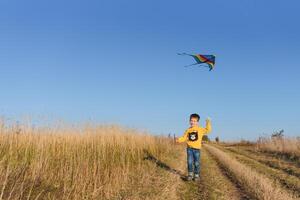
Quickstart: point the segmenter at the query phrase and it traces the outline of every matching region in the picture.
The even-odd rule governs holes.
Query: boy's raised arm
[[[212,131],[210,130],[212,129],[211,126],[211,121],[208,117],[208,119],[206,119],[206,127],[203,129],[205,129],[205,133],[203,134],[207,134]]]

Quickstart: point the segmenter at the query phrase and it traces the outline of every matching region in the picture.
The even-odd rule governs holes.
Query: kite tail
[[[199,65],[199,63],[196,63],[192,64],[184,66],[184,67],[188,67],[196,65]]]
[[[209,65],[202,65],[209,68],[209,71],[212,71],[213,69],[214,68]]]
[[[212,71],[213,67],[209,66],[211,65],[207,65],[204,63],[199,65],[209,68],[209,71]]]
[[[193,56],[191,54],[183,53],[177,53],[177,55],[184,55]]]
[[[195,64],[192,64],[184,66],[184,67],[188,67],[192,66],[197,65],[200,67],[201,66],[210,68],[209,69],[209,71],[212,71],[213,67],[211,67],[205,64],[206,63],[201,64],[197,63],[193,63]]]

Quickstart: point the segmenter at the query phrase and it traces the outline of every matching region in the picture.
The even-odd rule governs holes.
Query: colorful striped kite
[[[204,55],[198,54],[194,55],[183,53],[178,53],[178,55],[186,55],[191,56],[195,59],[196,63],[190,65],[184,66],[186,67],[196,65],[198,65],[207,64],[204,66],[209,67],[210,71],[214,68],[215,62],[215,56],[213,55]]]

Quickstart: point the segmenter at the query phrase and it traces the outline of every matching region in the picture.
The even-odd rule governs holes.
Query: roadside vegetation
[[[145,156],[149,154],[160,160],[175,162],[178,158],[181,146],[174,146],[172,140],[162,137],[157,137],[129,129],[121,128],[117,126],[96,126],[49,128],[15,127],[2,125],[0,131],[0,199],[123,199],[175,199],[177,176],[159,167]]]
[[[285,145],[297,143],[298,139],[287,139],[283,137],[271,138],[264,140],[260,138],[257,143],[245,141],[234,143],[227,143],[221,142],[218,137],[213,143],[206,137],[201,153],[201,178],[200,182],[186,181],[186,148],[184,144],[175,144],[172,137],[156,136],[135,130],[116,126],[99,126],[95,125],[73,126],[64,125],[48,127],[34,127],[22,125],[8,125],[0,122],[0,200],[31,199],[70,199],[136,200],[140,199],[163,200],[223,200],[246,199],[280,200],[299,199],[300,195],[299,163],[297,159],[298,151],[294,145],[289,148]],[[269,148],[268,145],[275,143],[278,148]]]
[[[296,138],[289,138],[278,136],[272,137],[260,137],[257,142],[256,145],[256,150],[258,150],[263,152],[272,153],[276,155],[274,156],[280,156],[287,159],[293,160],[299,163],[300,165],[300,137]]]

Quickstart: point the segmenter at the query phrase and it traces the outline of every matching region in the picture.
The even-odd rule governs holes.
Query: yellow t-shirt
[[[203,135],[207,135],[211,130],[211,123],[208,119],[206,122],[206,128],[200,127],[191,127],[187,129],[182,137],[178,138],[178,142],[187,142],[187,146],[192,148],[201,149],[201,147],[202,139]]]

